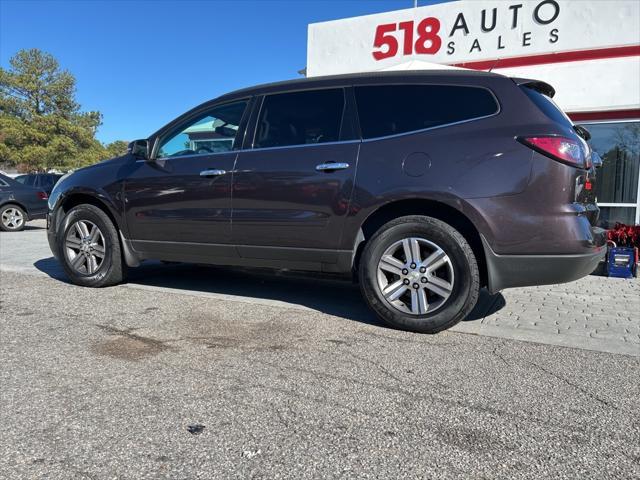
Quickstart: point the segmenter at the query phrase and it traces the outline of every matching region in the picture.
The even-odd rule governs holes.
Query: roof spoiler
[[[511,78],[518,86],[522,86],[530,88],[543,94],[551,98],[555,95],[555,89],[550,85],[542,81],[530,79],[522,78]]]

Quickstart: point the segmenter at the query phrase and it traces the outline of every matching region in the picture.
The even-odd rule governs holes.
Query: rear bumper
[[[499,255],[493,251],[484,237],[482,239],[487,265],[488,284],[487,288],[492,294],[507,288],[563,283],[574,281],[592,273],[606,254],[606,242],[603,229],[594,229],[594,244],[590,252],[577,254],[525,255]]]

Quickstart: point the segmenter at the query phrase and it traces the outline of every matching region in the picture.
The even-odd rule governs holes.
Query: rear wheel
[[[365,299],[374,312],[384,321],[397,328],[426,333],[435,333],[453,326],[469,314],[477,302],[480,282],[478,266],[473,252],[465,238],[451,226],[434,218],[422,216],[406,216],[394,220],[381,227],[366,244],[359,267],[360,284]]]
[[[0,230],[5,231],[20,231],[24,229],[27,219],[27,214],[22,208],[14,204],[10,204],[0,207]]]
[[[103,287],[117,284],[123,280],[125,267],[122,257],[120,244],[117,231],[110,218],[102,210],[92,205],[84,204],[75,207],[69,211],[63,220],[58,241],[59,256],[61,260],[65,271],[73,283],[84,286],[95,287]]]

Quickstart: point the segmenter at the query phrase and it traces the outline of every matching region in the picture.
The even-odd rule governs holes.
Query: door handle
[[[348,163],[336,162],[331,162],[327,163],[323,163],[316,166],[316,171],[329,171],[340,170],[349,168],[349,164]]]
[[[226,170],[216,169],[208,169],[200,172],[200,176],[203,177],[208,177],[225,175],[226,174]]]

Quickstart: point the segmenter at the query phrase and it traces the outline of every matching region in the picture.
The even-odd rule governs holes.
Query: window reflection
[[[604,164],[598,171],[596,185],[597,199],[599,204],[628,204],[625,206],[600,206],[601,211],[599,225],[608,229],[616,223],[634,224],[636,220],[636,212],[638,200],[638,187],[640,172],[640,122],[620,122],[618,123],[605,123],[584,125],[592,135],[590,143],[593,149],[602,157]]]
[[[159,153],[159,157],[176,157],[190,155],[205,155],[215,153],[226,152],[232,150],[242,116],[246,106],[246,101],[223,105],[215,108],[211,112],[190,121],[178,128],[178,132],[163,141]]]
[[[609,229],[614,227],[616,223],[620,223],[628,225],[633,225],[635,221],[636,208],[632,207],[600,207],[599,225],[600,227]]]
[[[640,171],[640,122],[632,123],[618,123],[587,125],[587,128],[592,135],[591,146],[603,159],[605,165],[598,171],[597,180],[597,193],[598,201],[602,203],[637,203],[638,176]]]

